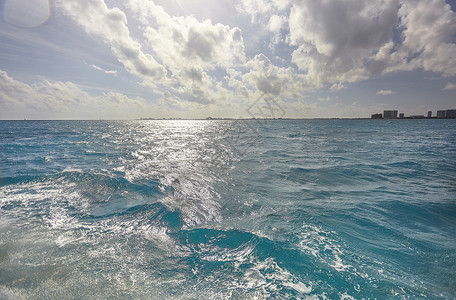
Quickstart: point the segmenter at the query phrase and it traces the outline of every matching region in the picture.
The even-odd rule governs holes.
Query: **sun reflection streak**
[[[147,120],[133,123],[129,130],[134,139],[128,142],[131,153],[124,159],[122,168],[118,170],[125,173],[125,178],[132,182],[147,180],[159,180],[163,190],[172,191],[169,196],[160,201],[172,211],[181,211],[185,229],[200,224],[211,222],[219,222],[221,217],[220,208],[218,201],[219,195],[215,191],[214,185],[220,181],[220,170],[218,160],[230,160],[233,154],[219,146],[222,136],[217,134],[227,125],[222,122],[214,122],[202,120]]]

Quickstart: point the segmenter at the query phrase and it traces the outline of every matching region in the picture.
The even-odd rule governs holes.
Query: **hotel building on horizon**
[[[384,110],[383,115],[383,119],[396,119],[398,115],[398,111],[396,110]]]
[[[445,110],[438,110],[436,116],[432,117],[432,111],[428,111],[427,116],[428,119],[431,118],[437,118],[456,119],[456,109],[449,109]],[[398,110],[384,110],[383,113],[377,113],[371,114],[371,119],[397,119],[398,117]],[[399,115],[399,119],[420,119],[427,118],[423,115],[413,115],[408,117],[404,117],[404,113],[400,113]]]

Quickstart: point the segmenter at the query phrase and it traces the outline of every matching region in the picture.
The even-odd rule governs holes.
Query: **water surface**
[[[0,121],[0,298],[13,299],[255,299],[273,298],[278,299],[454,299],[456,295],[456,121],[451,120],[314,120],[152,121]]]

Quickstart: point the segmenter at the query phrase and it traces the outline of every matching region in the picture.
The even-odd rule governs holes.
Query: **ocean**
[[[148,120],[126,121],[0,121],[0,299],[456,299],[456,120],[258,120]]]

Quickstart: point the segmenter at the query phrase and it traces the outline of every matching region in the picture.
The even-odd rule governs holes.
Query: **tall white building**
[[[398,111],[396,110],[384,110],[383,117],[385,119],[396,119],[398,115]]]

